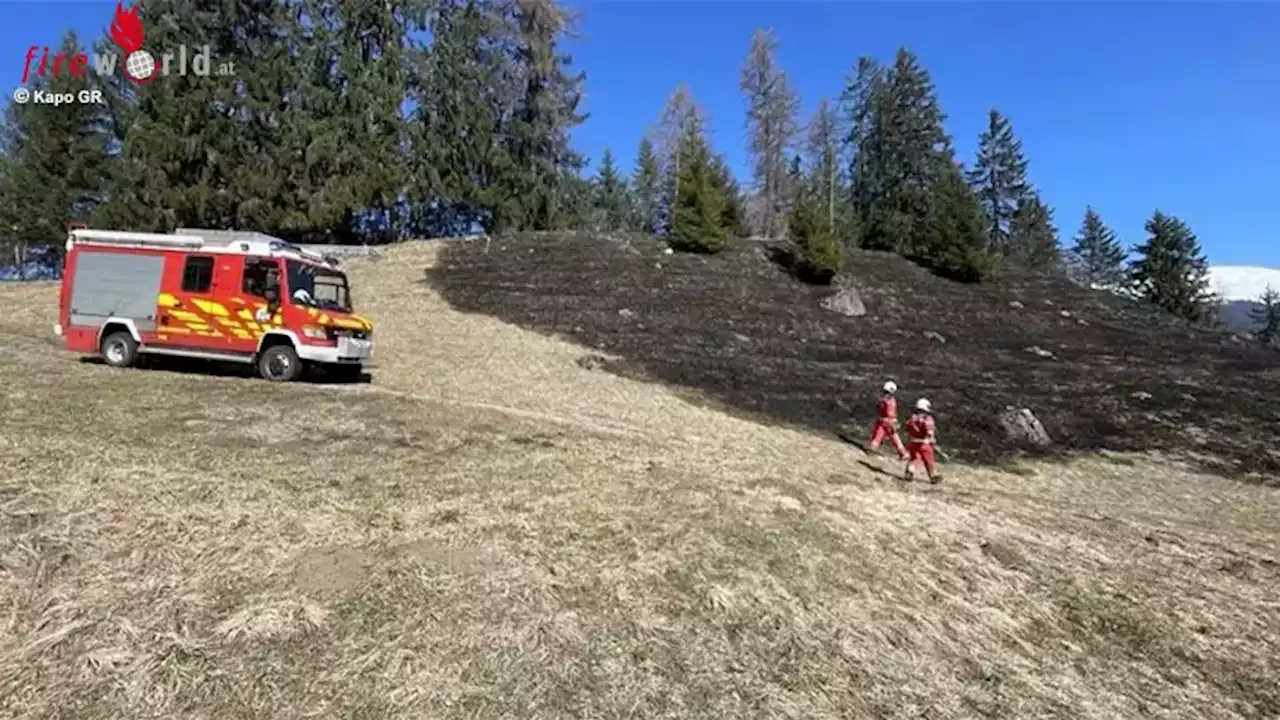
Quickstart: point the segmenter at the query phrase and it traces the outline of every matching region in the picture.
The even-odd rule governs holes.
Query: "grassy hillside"
[[[849,419],[870,423],[877,391],[884,378],[896,379],[906,402],[925,395],[935,402],[944,444],[975,460],[991,460],[1026,450],[1009,444],[994,419],[1008,406],[1031,408],[1060,450],[1188,450],[1219,469],[1248,472],[1280,470],[1280,407],[1267,399],[1280,396],[1280,354],[1233,341],[1228,335],[1196,330],[1144,305],[1052,280],[1023,279],[996,286],[967,286],[943,280],[894,255],[857,251],[849,258],[850,280],[860,290],[869,314],[851,319],[819,308],[819,301],[834,290],[798,284],[767,258],[760,243],[742,243],[720,256],[663,255],[660,242],[638,237],[612,241],[586,236],[527,236],[452,245],[431,280],[458,309],[490,313],[520,325],[556,333],[622,357],[609,367],[693,388],[727,405],[828,432]]]
[[[826,436],[752,422],[685,401],[687,392],[578,367],[585,349],[483,316],[459,313],[420,280],[437,262],[436,248],[415,244],[351,266],[357,305],[377,323],[378,367],[369,386],[280,385],[201,371],[115,370],[68,355],[54,341],[56,287],[0,285],[0,644],[0,717],[645,718],[877,717],[882,718],[1271,718],[1280,715],[1280,613],[1274,597],[1280,579],[1279,498],[1272,489],[1222,479],[1152,453],[1019,464],[1016,472],[950,463],[944,485],[904,484],[888,474],[897,468]],[[568,290],[593,303],[597,291],[585,283]],[[598,287],[626,289],[633,281],[613,276]]]

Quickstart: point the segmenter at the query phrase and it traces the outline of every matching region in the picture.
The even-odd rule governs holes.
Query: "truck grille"
[[[345,337],[360,340],[368,340],[371,334],[364,331],[344,328],[334,328],[330,327],[328,332],[332,338]]]

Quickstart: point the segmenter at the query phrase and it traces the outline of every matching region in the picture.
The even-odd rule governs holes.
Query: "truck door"
[[[220,273],[218,258],[213,255],[175,253],[169,256],[165,274],[166,280],[159,298],[157,339],[160,344],[202,350],[226,351],[227,347],[226,333],[218,319],[227,316],[230,312],[215,297],[215,279]]]
[[[254,256],[242,256],[242,271],[241,282],[234,306],[234,314],[247,332],[249,352],[256,351],[257,344],[262,335],[272,328],[280,325],[280,310],[282,299],[281,269],[277,260],[268,257]]]

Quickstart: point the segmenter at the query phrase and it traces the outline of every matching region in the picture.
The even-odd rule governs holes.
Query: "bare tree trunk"
[[[26,272],[27,240],[22,240],[17,240],[14,246],[14,260],[19,280],[26,280]]]

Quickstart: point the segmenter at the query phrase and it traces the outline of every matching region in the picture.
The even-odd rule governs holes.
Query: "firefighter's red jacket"
[[[911,415],[907,422],[905,427],[909,443],[919,445],[935,443],[936,424],[933,417],[927,413],[917,412]]]
[[[897,402],[895,397],[887,395],[881,397],[877,405],[878,418],[882,421],[888,421],[896,423],[897,419]]]

